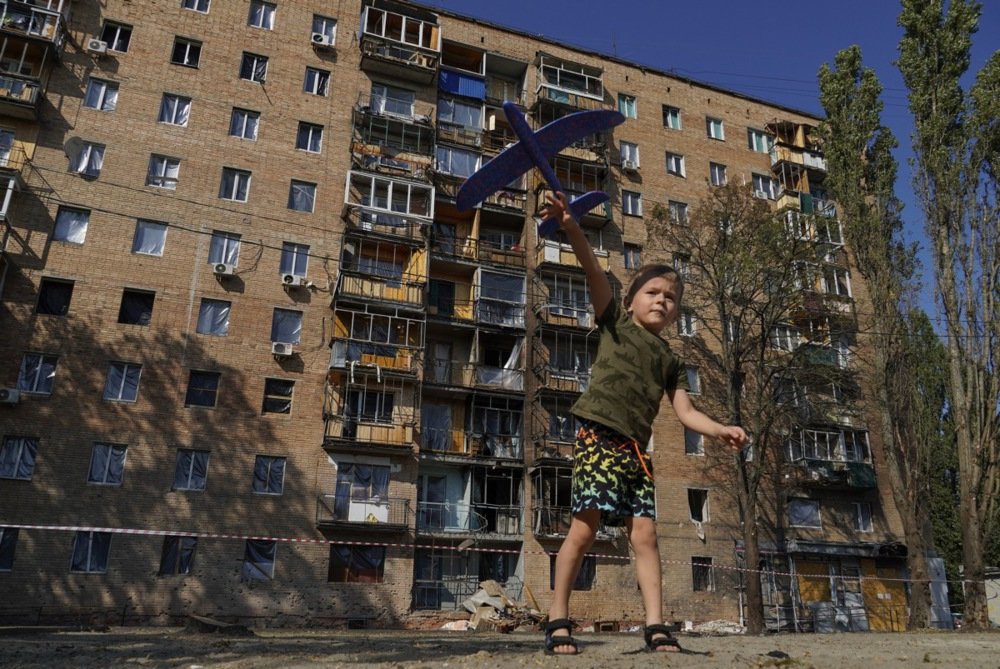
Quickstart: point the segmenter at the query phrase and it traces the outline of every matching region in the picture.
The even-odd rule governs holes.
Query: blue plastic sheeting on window
[[[486,88],[484,79],[466,74],[442,69],[439,72],[439,89],[450,93],[478,99],[485,99]]]

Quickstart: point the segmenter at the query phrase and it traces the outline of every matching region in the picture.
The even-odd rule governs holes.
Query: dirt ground
[[[687,653],[653,656],[641,651],[641,637],[634,633],[577,634],[584,653],[571,659],[544,655],[541,633],[356,631],[266,630],[237,634],[233,632],[200,633],[180,628],[144,628],[126,627],[100,632],[0,628],[0,665],[3,669],[54,668],[93,669],[111,667],[212,669],[317,669],[323,667],[439,667],[481,669],[487,667],[647,668],[653,666],[678,667],[743,667],[762,669],[770,667],[868,669],[939,666],[943,669],[1000,667],[1000,633],[937,632],[884,634],[872,633],[816,635],[812,634],[753,636],[680,636]]]

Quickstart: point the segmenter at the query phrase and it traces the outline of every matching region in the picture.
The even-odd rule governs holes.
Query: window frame
[[[208,336],[220,337],[224,337],[228,336],[229,332],[232,303],[230,300],[226,300],[214,298],[203,297],[199,305],[199,313],[196,328],[196,333]],[[211,318],[212,307],[220,310],[220,314],[224,310],[224,321],[218,322]],[[206,323],[208,327],[203,329],[203,323]]]
[[[181,159],[155,153],[150,155],[145,185],[166,190],[176,190],[179,179],[179,174]],[[178,176],[170,176],[171,172]]]
[[[266,83],[269,64],[269,57],[264,55],[245,51],[242,53],[239,74],[240,81],[248,81],[260,84]]]
[[[725,141],[725,136],[724,123],[723,119],[716,117],[706,116],[706,133],[708,138],[718,141]]]
[[[211,454],[210,450],[191,448],[177,448],[176,454],[174,477],[170,490],[181,492],[202,492],[207,490],[207,483]],[[202,468],[204,472],[203,481],[195,480],[195,468],[200,460],[203,460]],[[187,472],[182,472],[183,457],[189,457],[190,461],[187,465]],[[184,485],[178,485],[178,473],[184,473]]]
[[[95,179],[99,177],[103,167],[106,145],[97,142],[83,141],[74,155],[70,158],[69,171],[84,177]]]
[[[704,445],[704,439],[703,435],[684,426],[684,443],[686,456],[705,456]]]
[[[330,548],[327,581],[331,583],[344,583],[377,584],[384,582],[386,561],[386,546],[345,546],[331,545]],[[374,551],[381,554],[378,558],[378,564],[374,572],[374,579],[364,578],[360,572],[352,568],[359,560],[355,554],[362,551]],[[343,557],[343,552],[349,552],[346,562]],[[343,578],[334,578],[341,575]],[[338,558],[335,562],[335,554]]]
[[[294,345],[298,345],[301,341],[301,333],[304,320],[304,312],[300,310],[275,307],[272,314],[271,341],[275,343],[284,343]],[[297,316],[297,335],[294,341],[283,341],[275,337],[290,338],[286,335],[284,335],[280,332],[282,320],[278,313],[287,314],[289,318],[293,314]]]
[[[126,444],[121,444],[108,442],[94,441],[92,447],[91,457],[89,465],[86,484],[90,485],[110,487],[121,487],[123,483],[125,466],[128,449]],[[95,459],[101,447],[107,447],[102,475],[100,480],[93,478],[95,466]],[[116,449],[120,449],[120,466],[117,480],[108,480],[113,473],[112,464],[116,461]]]
[[[306,213],[313,213],[315,209],[318,184],[314,182],[309,182],[297,179],[291,179],[290,182],[287,206],[288,210]],[[302,197],[308,197],[308,202],[309,206],[307,209],[296,206]],[[296,189],[298,189],[299,197],[296,197]]]
[[[721,187],[728,184],[728,179],[727,166],[721,163],[710,161],[709,166],[709,180],[711,185],[717,187]]]
[[[643,246],[626,242],[623,245],[623,259],[625,270],[638,270],[642,265],[642,254]]]
[[[714,562],[712,556],[692,556],[691,560],[692,572],[692,592],[714,592],[716,588]]]
[[[59,356],[37,352],[25,352],[22,357],[16,388],[23,393],[41,396],[49,396],[53,393],[55,375],[58,364]],[[26,383],[29,370],[29,358],[37,358],[30,383]],[[46,369],[52,370],[44,378],[48,379],[48,390],[38,390],[45,385],[42,375],[46,375]]]
[[[233,107],[230,117],[230,123],[228,131],[228,136],[249,141],[256,141],[258,137],[261,113],[256,111],[238,107]],[[248,135],[247,132],[250,121],[253,121],[252,130],[252,136]],[[238,125],[239,133],[236,132]]]
[[[678,330],[678,336],[685,337],[694,337],[697,333],[697,316],[694,310],[686,308],[681,308],[677,318]]]
[[[102,26],[101,33],[101,41],[104,41],[107,45],[108,50],[120,53],[127,53],[129,48],[133,29],[131,25],[117,21],[111,20],[105,20]],[[109,39],[109,30],[117,29],[114,35],[114,39]],[[124,41],[124,48],[118,48],[122,41]]]
[[[273,496],[282,496],[284,489],[284,479],[287,468],[287,457],[258,454],[255,457],[254,471],[251,480],[251,489],[254,494]],[[277,481],[277,490],[271,490],[273,481],[272,474],[275,465],[280,462],[280,477]],[[265,481],[259,486],[261,480],[258,476],[258,466],[263,462],[267,465]],[[257,489],[262,486],[263,489]]]
[[[639,217],[643,216],[642,197],[642,193],[622,189],[622,211],[623,215]]]
[[[57,211],[52,236],[53,241],[57,241],[69,244],[80,245],[84,245],[89,227],[91,210],[77,207],[67,206],[60,205]],[[84,216],[85,220],[81,227],[77,221],[72,221],[67,225],[61,221],[65,213],[67,216],[78,215]],[[73,237],[81,235],[78,230],[74,235],[73,228],[74,225],[82,228],[82,239],[76,241]]]
[[[668,200],[667,206],[668,212],[668,218],[671,224],[686,226],[690,224],[689,211],[689,205],[685,202],[674,200]]]
[[[222,175],[219,192],[219,199],[235,202],[248,202],[250,189],[252,181],[252,171],[240,168],[228,167],[224,166],[222,169]],[[232,182],[228,195],[224,194],[226,185],[227,177],[231,178]],[[239,197],[242,191],[243,197]]]
[[[318,154],[322,153],[323,134],[325,129],[323,125],[303,121],[299,121],[296,136],[296,141],[295,148],[309,153]]]
[[[157,118],[158,123],[180,127],[187,127],[190,117],[192,102],[192,97],[172,93],[164,92],[161,99],[161,103]],[[186,109],[183,109],[183,105],[186,101]]]
[[[618,111],[628,119],[637,119],[637,96],[623,93],[618,93]]]
[[[31,481],[37,461],[40,438],[21,435],[4,435],[0,445],[0,480],[16,480]],[[10,448],[17,448],[16,457],[12,458],[4,454]],[[1,468],[7,463],[12,464],[12,469],[8,472]],[[24,458],[27,452],[29,458]],[[22,469],[26,470],[22,475]]]
[[[153,220],[139,218],[136,222],[136,226],[133,239],[132,254],[156,257],[162,257],[165,252],[166,239],[169,227],[168,223]],[[153,240],[153,233],[156,233],[156,249],[149,251],[143,250],[147,236],[149,240]]]
[[[663,126],[665,129],[678,130],[682,130],[681,110],[679,107],[663,104],[662,107],[662,112]],[[674,125],[674,120],[676,120],[676,125]]]
[[[273,580],[276,566],[277,548],[277,540],[268,540],[246,539],[245,548],[241,571],[242,578],[251,581],[261,581],[265,582]],[[259,564],[255,561],[251,552],[251,545],[255,546],[257,552],[268,560]]]
[[[273,31],[275,27],[277,8],[277,4],[263,0],[250,0],[249,12],[247,22],[247,27],[257,28],[263,30]],[[260,12],[255,23],[255,10]]]
[[[200,68],[200,59],[203,43],[199,40],[178,36],[175,37],[171,51],[170,64],[196,69]],[[183,55],[180,55],[180,49],[183,49]]]
[[[198,537],[181,535],[165,535],[161,550],[160,564],[156,576],[183,576],[190,575],[193,570],[194,562],[197,551]],[[176,554],[175,560],[168,562],[172,552]]]
[[[214,408],[218,406],[221,378],[221,373],[208,370],[190,369],[187,387],[185,393],[184,408]],[[203,394],[211,397],[211,404],[195,401]],[[214,387],[206,382],[214,380]],[[197,378],[199,385],[194,385]]]
[[[75,285],[74,281],[51,277],[43,277],[40,279],[39,288],[39,294],[35,309],[35,313],[41,315],[67,316],[72,300],[73,292]],[[68,292],[65,297],[65,303],[61,304],[62,308],[61,312],[47,311],[49,310],[42,311],[41,308],[46,301],[44,297],[50,291],[56,290],[55,286],[68,286]],[[61,295],[57,295],[59,298],[64,297]]]
[[[205,14],[209,14],[211,0],[181,0],[181,8]],[[204,9],[200,8],[204,5]]]
[[[854,529],[858,532],[867,534],[874,532],[874,521],[873,508],[871,502],[865,501],[852,501],[855,512],[855,518]]]
[[[261,412],[262,414],[277,414],[290,415],[294,402],[295,381],[290,379],[285,379],[273,377],[265,377],[264,383]],[[273,386],[287,384],[288,394],[286,395],[280,392]],[[287,402],[287,407],[275,408],[277,402],[283,403]]]
[[[820,501],[814,499],[795,497],[788,499],[786,511],[789,527],[793,527],[815,529],[822,529],[823,525],[822,520],[822,511]],[[792,509],[793,505],[799,505],[808,506],[815,509],[816,524],[797,524],[793,522]],[[810,512],[810,516],[814,515]]]
[[[222,230],[213,230],[210,245],[208,257],[208,263],[214,265],[220,263],[229,264],[236,268],[238,264],[242,241],[242,237],[240,234]]]
[[[110,402],[135,404],[138,400],[143,364],[120,361],[111,361],[108,366],[102,396],[102,400]],[[118,389],[113,396],[109,396],[110,386],[112,379],[111,373],[113,369],[119,369],[120,381]],[[134,372],[134,396],[126,397],[127,382]]]
[[[86,91],[83,98],[82,107],[88,109],[109,113],[116,110],[118,96],[120,92],[120,84],[116,81],[95,77],[89,77]],[[87,104],[93,96],[92,93],[97,85],[103,86],[97,96],[96,104]],[[109,96],[109,92],[114,94]]]
[[[303,92],[310,95],[314,95],[320,97],[328,97],[331,72],[323,69],[310,66],[306,66],[303,82]],[[312,82],[309,81],[312,77]]]
[[[75,533],[71,552],[70,573],[87,574],[107,574],[107,566],[110,559],[110,551],[113,533],[109,532],[103,532],[80,530]],[[85,535],[87,543],[85,565],[83,569],[76,569],[80,541]],[[98,543],[97,547],[98,551],[103,551],[103,557],[99,553],[95,558],[94,551],[97,537],[107,541],[104,544]]]
[[[684,155],[676,152],[666,151],[666,170],[668,175],[686,178],[685,159]]]

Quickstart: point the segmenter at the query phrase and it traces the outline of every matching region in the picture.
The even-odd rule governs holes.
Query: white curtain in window
[[[76,154],[71,163],[71,171],[92,176],[96,176],[100,173],[103,163],[103,157],[104,147],[99,145],[85,143]]]
[[[315,185],[293,181],[291,184],[289,202],[290,208],[299,211],[311,212],[314,210],[315,192]]]
[[[218,263],[223,263],[236,265],[238,259],[240,247],[240,236],[235,234],[215,231],[213,234],[210,247],[209,258],[209,262],[213,264]]]
[[[187,125],[191,107],[192,99],[173,95],[165,95],[162,99],[159,120],[161,121],[178,125]]]
[[[133,248],[133,252],[154,255],[162,255],[164,249],[166,230],[166,225],[149,221],[139,221],[137,224]]]
[[[201,304],[197,328],[197,333],[224,336],[228,334],[229,320],[231,303],[227,301],[203,299]]]
[[[65,241],[82,245],[85,241],[89,220],[89,212],[67,209],[63,209],[58,212],[53,235],[54,240]]]

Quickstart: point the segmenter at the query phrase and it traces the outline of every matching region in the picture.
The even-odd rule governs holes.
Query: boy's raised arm
[[[595,310],[595,318],[600,317],[613,299],[613,292],[607,274],[600,265],[588,240],[578,222],[572,217],[565,194],[561,192],[554,194],[550,191],[546,196],[547,205],[540,211],[543,218],[557,218],[575,254],[586,274],[591,302]]]

